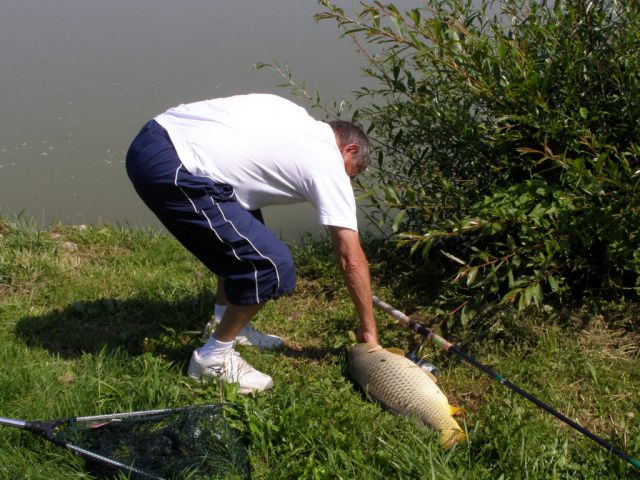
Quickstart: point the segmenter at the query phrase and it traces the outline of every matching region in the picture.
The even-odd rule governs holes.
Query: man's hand
[[[356,340],[360,343],[371,343],[377,345],[378,341],[376,332],[365,331],[361,325],[356,332]]]
[[[368,263],[360,244],[358,233],[346,228],[330,226],[329,229],[337,259],[346,285],[358,314],[360,325],[355,337],[360,342],[367,342],[377,344],[377,333],[374,315]]]

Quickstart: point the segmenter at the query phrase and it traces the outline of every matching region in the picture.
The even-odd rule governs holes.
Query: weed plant
[[[511,303],[521,310],[546,303],[596,297],[637,298],[640,287],[639,213],[640,203],[640,36],[640,10],[637,2],[609,0],[596,1],[574,0],[422,0],[403,12],[391,2],[363,1],[350,13],[330,0],[320,0],[319,21],[334,20],[343,36],[350,38],[365,62],[363,86],[356,90],[357,105],[349,114],[367,127],[378,154],[363,185],[371,204],[370,217],[377,224],[391,230],[401,247],[397,253],[414,272],[439,270],[449,278],[431,305],[432,314],[447,315],[449,324],[471,322],[488,303]],[[327,109],[318,93],[309,93],[303,83],[295,83],[289,66],[268,65],[286,78],[286,83],[315,106],[323,106],[329,115],[346,115],[345,102],[335,102]]]
[[[474,369],[425,346],[422,351],[442,370],[440,385],[451,401],[468,412],[461,420],[470,440],[448,452],[439,448],[436,433],[367,401],[345,374],[346,348],[353,340],[356,318],[326,243],[306,241],[293,249],[300,274],[296,293],[268,305],[256,320],[257,327],[285,337],[287,345],[283,351],[262,353],[242,347],[241,354],[257,368],[274,376],[274,389],[258,396],[240,397],[233,389],[192,382],[184,375],[191,350],[199,345],[201,330],[213,312],[215,279],[174,240],[156,232],[100,226],[78,227],[56,225],[43,232],[26,222],[0,219],[0,416],[31,420],[181,406],[191,404],[225,402],[238,406],[237,424],[247,436],[254,479],[490,479],[639,478],[634,469]],[[496,317],[484,337],[463,343],[467,351],[594,432],[636,456],[640,450],[640,429],[638,425],[640,362],[638,358],[637,305],[612,306],[606,318],[583,311],[539,313],[525,318]],[[0,428],[0,479],[66,480],[95,478],[89,465],[67,452],[21,430]],[[396,278],[371,247],[376,294],[419,317],[424,310],[408,296],[395,297]],[[378,314],[382,344],[405,348],[411,338],[409,331]]]

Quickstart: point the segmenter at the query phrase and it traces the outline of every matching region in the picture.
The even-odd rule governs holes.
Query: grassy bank
[[[255,321],[258,327],[285,337],[288,347],[282,352],[259,353],[249,348],[240,349],[247,360],[274,377],[275,389],[257,397],[237,398],[232,391],[222,392],[212,385],[196,385],[184,375],[191,350],[198,345],[201,330],[212,313],[214,278],[172,239],[155,233],[98,226],[85,228],[57,226],[41,233],[24,221],[0,221],[0,416],[28,419],[84,415],[222,401],[239,403],[249,440],[254,479],[338,478],[351,479],[450,479],[639,478],[634,469],[474,369],[427,348],[442,371],[440,383],[451,402],[467,410],[462,420],[470,441],[448,452],[438,447],[436,434],[365,401],[345,375],[345,347],[352,341],[349,333],[355,326],[354,313],[326,245],[308,244],[295,249],[300,276],[295,294],[267,306]],[[557,307],[521,320],[503,320],[498,314],[484,335],[464,344],[464,349],[508,378],[637,458],[640,454],[640,367],[637,305],[617,305],[596,314],[581,309],[559,312]],[[0,478],[65,479],[90,477],[81,460],[26,433],[0,427]],[[395,287],[396,281],[376,258],[372,260],[376,294],[406,309],[417,308]],[[380,313],[381,343],[405,348],[410,333]]]

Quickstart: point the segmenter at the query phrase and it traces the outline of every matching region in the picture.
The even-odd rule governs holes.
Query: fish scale
[[[350,348],[348,358],[348,371],[353,380],[361,386],[368,397],[396,413],[416,419],[439,432],[441,446],[448,448],[465,438],[465,434],[452,415],[459,412],[459,408],[449,405],[447,398],[435,383],[434,378],[400,353],[396,353],[385,349],[378,345],[363,343],[359,343]]]

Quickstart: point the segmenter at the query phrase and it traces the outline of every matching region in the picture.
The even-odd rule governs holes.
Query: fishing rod
[[[517,393],[597,443],[611,452],[640,470],[640,460],[633,458],[622,451],[605,440],[586,429],[529,393],[523,390],[508,380],[474,358],[461,350],[453,344],[403,313],[381,300],[377,297],[373,295],[373,304],[380,308],[403,324],[432,342],[442,350],[455,354],[471,365],[477,368],[486,374]]]

